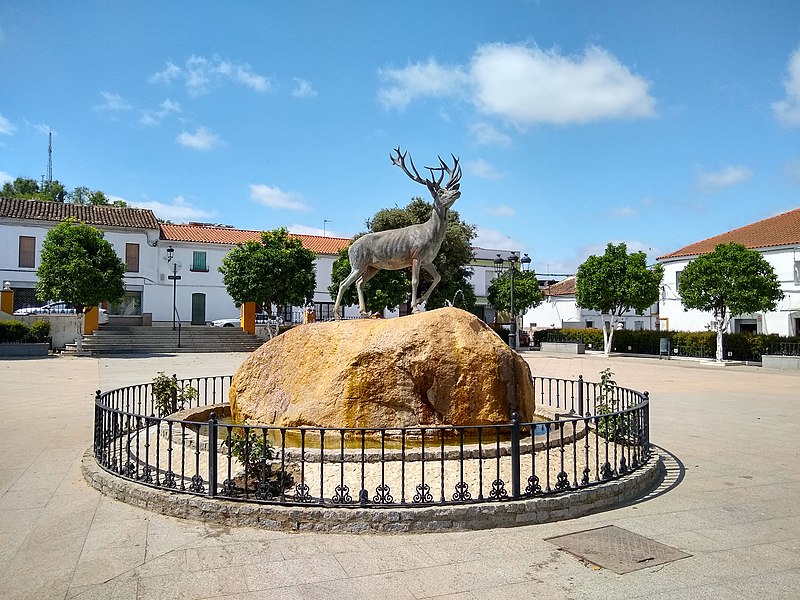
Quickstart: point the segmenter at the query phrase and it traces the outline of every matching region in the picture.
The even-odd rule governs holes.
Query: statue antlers
[[[431,179],[421,177],[409,155],[410,171],[405,165],[406,154],[398,146],[390,156],[393,164],[400,167],[410,179],[427,187],[433,199],[433,209],[428,222],[397,229],[366,234],[351,244],[348,250],[351,272],[340,284],[333,313],[339,318],[339,308],[344,291],[355,282],[358,294],[360,312],[363,317],[367,313],[362,286],[380,270],[397,270],[411,266],[412,276],[412,295],[411,300],[412,312],[418,312],[420,304],[426,302],[441,278],[433,263],[439,251],[446,231],[448,210],[460,196],[459,188],[461,176],[460,160],[451,154],[454,162],[452,169],[439,157],[440,167],[425,167],[430,171]],[[424,269],[433,277],[433,283],[421,299],[417,299],[420,267]],[[447,183],[441,187],[445,174],[449,176]]]

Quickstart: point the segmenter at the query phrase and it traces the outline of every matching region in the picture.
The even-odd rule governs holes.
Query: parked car
[[[75,307],[69,303],[62,301],[48,303],[40,307],[28,307],[16,310],[13,314],[16,316],[20,316],[42,314],[75,314]],[[99,324],[106,324],[109,320],[107,309],[99,308],[98,321]]]
[[[219,319],[211,321],[210,324],[211,326],[220,327],[240,327],[240,318],[230,318],[228,319]]]

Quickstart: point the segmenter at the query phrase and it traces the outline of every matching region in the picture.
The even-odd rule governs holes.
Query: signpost
[[[177,275],[177,263],[173,263],[173,274],[168,276],[168,279],[173,281],[173,312],[172,316],[173,324],[173,332],[176,328],[176,321],[175,317],[176,313],[176,291],[177,281],[181,279],[181,275]]]

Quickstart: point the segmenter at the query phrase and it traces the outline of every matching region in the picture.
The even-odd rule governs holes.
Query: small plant
[[[598,415],[597,422],[597,431],[600,436],[610,441],[620,441],[624,438],[626,431],[625,415],[619,414],[615,414],[619,408],[618,405],[618,400],[615,396],[614,389],[617,385],[614,379],[614,374],[609,367],[600,372],[600,393],[597,397],[596,414]]]
[[[257,494],[265,498],[280,494],[294,483],[294,479],[292,475],[284,470],[274,468],[270,461],[274,459],[274,453],[272,445],[265,435],[264,430],[254,431],[249,431],[245,428],[234,428],[225,443],[230,446],[231,455],[235,457],[244,465],[246,478],[260,483],[256,486]]]
[[[198,398],[198,390],[191,386],[186,386],[180,387],[175,376],[171,377],[167,376],[161,370],[153,380],[152,387],[152,392],[154,400],[154,404],[160,418],[181,410],[192,400]]]

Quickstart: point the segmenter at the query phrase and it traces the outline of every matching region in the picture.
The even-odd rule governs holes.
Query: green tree
[[[605,355],[609,355],[615,329],[624,313],[631,310],[642,312],[658,301],[660,285],[663,278],[663,265],[657,265],[651,269],[647,268],[645,252],[628,253],[626,243],[615,245],[610,242],[602,256],[592,255],[579,267],[576,276],[576,301],[579,307],[597,311],[602,315],[609,314],[611,321],[604,321],[603,331]]]
[[[67,195],[65,187],[57,180],[49,182],[45,182],[41,185],[34,179],[18,177],[12,182],[5,182],[2,189],[2,195],[8,197],[23,198],[27,198],[60,202],[64,202]]]
[[[42,246],[40,264],[37,270],[36,294],[40,300],[60,300],[71,303],[76,308],[77,350],[81,351],[82,326],[84,311],[105,302],[121,302],[125,292],[123,280],[126,265],[116,254],[113,247],[104,237],[104,233],[71,217],[61,222],[45,236]]]
[[[456,295],[462,296],[461,305],[468,310],[473,310],[475,303],[474,290],[469,280],[472,272],[468,265],[474,257],[471,244],[476,234],[475,226],[463,222],[457,211],[450,209],[448,213],[446,233],[439,254],[433,262],[442,278],[426,303],[426,309],[438,308],[453,302]],[[364,286],[365,298],[368,310],[381,313],[385,310],[393,310],[401,304],[408,302],[411,285],[410,268],[394,271],[380,271]],[[431,216],[432,204],[416,196],[407,206],[382,209],[366,222],[368,233],[400,228],[427,221]],[[334,263],[329,291],[332,298],[336,297],[340,282],[350,273],[350,266],[345,249]],[[356,286],[352,286],[345,292],[343,303],[350,306],[357,303]],[[432,282],[428,274],[423,272],[418,290],[420,297],[426,292]],[[365,234],[361,233],[354,237],[353,241]]]
[[[514,267],[514,307],[516,315],[522,316],[531,308],[538,306],[543,298],[536,275],[534,271],[521,271]],[[488,289],[487,300],[497,311],[511,311],[511,271],[507,270],[493,280]]]
[[[690,262],[680,275],[679,290],[684,308],[711,312],[714,318],[714,326],[717,336],[717,361],[723,361],[723,333],[734,315],[771,311],[784,296],[773,268],[758,251],[749,249],[738,243],[718,244],[713,252],[699,256]]]
[[[268,315],[272,316],[272,306],[290,305],[301,306],[312,300],[316,284],[314,261],[316,257],[315,253],[303,246],[299,238],[289,236],[285,227],[261,233],[261,242],[251,241],[238,245],[224,257],[219,270],[223,275],[223,281],[230,296],[238,306],[245,302],[254,302],[261,303]]]

